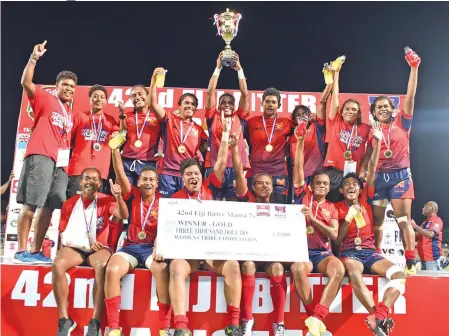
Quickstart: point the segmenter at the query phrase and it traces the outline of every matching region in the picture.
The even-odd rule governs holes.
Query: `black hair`
[[[325,175],[329,177],[330,180],[330,176],[329,173],[326,169],[322,168],[314,172],[312,176],[311,177],[311,183],[313,183],[316,176],[323,175]]]
[[[80,176],[83,177],[83,176],[86,172],[90,170],[95,171],[99,176],[101,181],[101,174],[99,170],[97,168],[93,167],[88,167],[84,169],[82,170],[84,171],[82,171]]]
[[[311,114],[310,108],[308,106],[304,105],[297,105],[292,112],[291,117],[291,118],[294,124],[296,121],[296,115],[300,110],[304,110],[304,114],[310,116]],[[310,129],[309,128],[313,122],[314,121],[309,119],[306,127],[306,129]]]
[[[278,89],[271,87],[273,88],[267,88],[264,92],[262,98],[262,102],[267,98],[265,97],[272,96],[276,96],[276,99],[277,97],[279,107],[281,107],[281,96],[279,90],[276,90]]]
[[[198,99],[194,94],[190,93],[185,93],[182,95],[181,96],[178,101],[178,106],[181,106],[181,104],[186,97],[190,97],[194,100],[194,104],[197,108],[198,104]]]
[[[148,96],[149,92],[147,88],[143,85],[141,84],[136,84],[138,85],[134,85],[131,89],[130,92],[134,91],[132,90],[134,89],[140,87],[138,88],[143,88]]]
[[[230,97],[232,100],[233,105],[235,105],[235,98],[232,94],[228,93],[224,93],[224,95],[223,93],[219,99],[219,104],[217,105],[220,105],[223,99],[223,98],[228,97]]]
[[[151,166],[145,166],[141,171],[139,175],[139,179],[140,177],[143,173],[147,171],[151,171],[155,173],[157,179],[159,179],[159,175],[157,169]]]
[[[70,71],[64,70],[66,71],[62,71],[57,75],[56,80],[56,84],[58,84],[61,80],[66,79],[71,79],[77,84],[78,79],[76,74]]]
[[[270,174],[266,173],[259,173],[254,175],[252,181],[253,187],[254,187],[257,180],[260,176],[268,176],[272,182],[272,176]]]
[[[106,99],[108,98],[108,94],[106,88],[102,85],[96,84],[91,87],[90,87],[88,96],[89,96],[90,99],[91,97],[95,91],[101,91],[105,93]]]
[[[345,107],[347,103],[353,103],[357,104],[358,108],[358,115],[356,123],[359,124],[363,123],[362,122],[362,113],[361,106],[360,102],[354,99],[350,98],[351,99],[348,99],[344,102],[340,111],[341,116],[343,113],[344,107]]]
[[[363,183],[362,181],[356,173],[352,172],[348,173],[343,177],[340,187],[341,188],[343,188],[344,183],[346,179],[351,178],[352,178],[356,179],[359,184],[361,190],[362,188],[363,190]]]
[[[375,121],[378,121],[375,115],[374,114],[375,106],[379,100],[387,100],[389,103],[392,110],[396,108],[395,106],[390,99],[386,96],[380,96],[376,97],[370,106],[370,112],[372,116]],[[393,114],[392,116],[391,114],[391,119],[394,120]]]
[[[182,160],[182,162],[180,164],[180,171],[181,175],[183,175],[186,169],[192,166],[198,166],[198,167],[201,171],[201,166],[198,160],[194,158],[189,158]]]

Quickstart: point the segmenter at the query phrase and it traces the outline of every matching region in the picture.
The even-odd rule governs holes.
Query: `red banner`
[[[2,277],[1,290],[2,296],[1,335],[10,336],[45,336],[57,334],[58,314],[51,284],[52,275],[50,266],[22,266],[1,264]],[[392,316],[396,323],[394,330],[394,336],[428,335],[437,336],[449,336],[449,325],[446,321],[449,298],[449,278],[415,276],[408,279],[406,293],[397,300],[392,312]],[[139,336],[158,335],[158,310],[154,279],[147,270],[136,270],[122,280],[122,301],[120,317],[120,325],[123,329],[124,335]],[[198,272],[190,276],[188,314],[191,330],[198,336],[222,336],[226,321],[226,306],[223,289],[224,285],[223,278],[208,272]],[[359,336],[371,334],[364,323],[367,313],[355,297],[346,277],[342,286],[330,309],[330,313],[324,322],[333,336]],[[72,332],[73,336],[84,335],[93,310],[92,292],[94,279],[93,269],[78,267],[68,272],[70,284],[69,299],[69,313],[79,326]],[[253,308],[256,324],[254,330],[258,336],[269,336],[272,332],[272,315],[273,308],[270,293],[270,281],[264,276],[258,273]],[[304,325],[306,315],[290,278],[286,304],[285,323],[289,336],[305,336],[307,331]],[[375,276],[365,276],[365,282],[374,295],[375,302],[383,295],[386,280]],[[314,297],[319,300],[328,278],[317,275],[310,275],[309,280],[312,286]],[[103,317],[102,324],[102,336],[106,322]]]

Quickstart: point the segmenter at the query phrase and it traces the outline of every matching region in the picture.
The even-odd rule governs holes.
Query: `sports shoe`
[[[58,331],[57,336],[69,336],[74,329],[75,329],[77,325],[70,317],[68,318],[60,318],[58,321]]]
[[[315,317],[311,316],[312,317],[308,317],[305,321],[305,325],[308,327],[309,333],[313,336],[320,336],[326,331],[326,327],[322,321]]]
[[[170,328],[166,328],[168,329],[163,329],[159,330],[159,336],[172,336],[171,333]]]
[[[242,319],[241,324],[241,326],[242,336],[251,336],[252,334],[252,329],[255,324],[254,318],[253,318],[249,320]]]
[[[242,332],[240,326],[227,326],[224,331],[226,336],[242,336]]]
[[[375,317],[374,313],[373,315],[368,316],[365,321],[365,322],[374,335],[379,336],[386,336],[390,334],[394,326],[394,321],[390,318],[386,318],[385,320],[381,320]]]
[[[36,259],[30,256],[30,252],[27,250],[23,250],[21,251],[17,251],[14,256],[13,263],[24,264],[33,264],[37,263]]]
[[[108,332],[107,336],[123,336],[122,331],[121,333],[121,329],[112,329]]]
[[[188,329],[175,329],[174,334],[174,336],[192,336],[192,334],[190,330]]]
[[[273,326],[274,336],[285,336],[285,327],[284,323],[273,323]]]
[[[91,319],[89,322],[88,326],[88,330],[86,336],[99,336],[100,334],[100,321],[95,319]]]
[[[406,263],[405,272],[407,276],[412,276],[416,275],[417,271],[414,260],[407,260]]]

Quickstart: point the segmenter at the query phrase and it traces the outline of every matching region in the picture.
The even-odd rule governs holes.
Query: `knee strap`
[[[390,280],[387,284],[385,289],[392,288],[397,290],[401,293],[399,294],[404,294],[405,292],[405,279],[393,279],[395,280]]]
[[[396,265],[392,265],[387,271],[386,274],[386,278],[390,280],[391,280],[392,275],[394,275],[396,273],[402,273],[405,277],[405,274],[404,269]]]
[[[404,222],[407,223],[408,221],[408,217],[406,216],[400,216],[402,217],[397,217],[396,219],[398,223]]]
[[[376,200],[372,201],[372,204],[378,206],[386,208],[388,203],[388,200],[386,199],[382,199],[380,200]]]

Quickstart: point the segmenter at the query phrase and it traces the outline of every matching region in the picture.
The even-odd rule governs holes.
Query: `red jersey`
[[[35,86],[34,98],[29,98],[30,105],[33,110],[34,121],[33,126],[33,130],[27,146],[25,157],[35,154],[42,155],[50,158],[57,162],[58,148],[70,148],[70,135],[72,124],[71,115],[71,111],[67,103],[64,105],[66,114],[59,98],[37,86]],[[67,167],[62,168],[67,172]]]
[[[421,224],[421,228],[433,231],[435,234],[433,238],[429,239],[418,233],[418,244],[417,248],[421,261],[435,261],[443,255],[442,247],[443,227],[443,223],[441,218],[435,215],[425,221]]]
[[[129,111],[125,113],[126,117],[125,122],[127,129],[127,140],[124,146],[122,155],[124,158],[147,161],[156,161],[155,155],[157,154],[159,140],[161,136],[161,127],[160,122],[151,110],[147,117],[147,112],[141,112]],[[138,131],[140,135],[140,140],[142,143],[141,147],[135,147],[134,144],[138,138]],[[137,118],[137,125],[136,122],[136,116]]]
[[[164,154],[164,159],[162,162],[162,174],[174,176],[180,176],[179,168],[182,161],[187,158],[195,158],[202,142],[207,140],[207,136],[202,127],[197,124],[192,120],[183,120],[178,116],[173,113],[168,111],[163,121]],[[181,144],[185,147],[185,153],[180,153],[178,149]]]
[[[359,227],[359,236],[363,242],[359,246],[363,249],[375,249],[374,230],[373,232],[374,225],[371,205],[368,203],[368,199],[374,197],[374,188],[366,185],[359,196],[359,203],[361,207],[361,211],[365,225],[363,227]],[[354,240],[357,236],[356,222],[354,218],[350,224],[346,235],[343,240],[341,248],[342,250],[355,249],[357,245],[355,245]],[[345,218],[348,213],[350,206],[347,202],[343,200],[334,204],[338,212],[338,218],[340,222],[345,220]]]
[[[317,219],[323,222],[326,226],[331,226],[330,223],[332,219],[338,220],[338,213],[336,209],[332,203],[325,199],[324,202],[318,203],[313,197],[312,192],[306,183],[303,186],[298,188],[296,186],[294,191],[297,199],[299,203],[309,207]],[[320,249],[331,250],[330,242],[328,237],[324,236],[315,226],[313,234],[307,234],[308,246],[309,250]]]
[[[365,155],[366,147],[369,138],[370,126],[366,124],[359,124],[351,125],[345,122],[344,121],[340,113],[337,113],[333,119],[328,118],[328,122],[326,132],[326,141],[328,144],[327,154],[324,163],[323,167],[334,167],[344,172],[344,167],[345,161],[344,152],[351,149],[352,155],[352,160],[357,162],[357,172],[359,172],[361,163]]]
[[[185,187],[180,190],[174,194],[173,194],[171,198],[182,199],[191,199],[210,200],[214,200],[213,194],[214,188],[218,189],[222,187],[222,183],[215,174],[213,171],[209,177],[203,180],[201,189],[199,193],[190,194]]]
[[[266,131],[264,125],[263,116],[256,116],[249,119],[245,131],[245,137],[248,143],[250,152],[251,175],[262,173],[266,173],[275,176],[287,175],[287,170],[285,158],[286,156],[286,143],[289,136],[293,133],[294,125],[292,121],[286,118],[281,117],[265,118]],[[274,147],[271,152],[266,151],[266,147],[269,143],[268,139],[273,134],[270,144]],[[275,119],[277,123],[274,125]]]
[[[244,194],[240,195],[237,195],[238,200],[242,202],[246,202],[255,203],[257,202],[256,198],[253,192],[248,189],[247,190]]]
[[[153,204],[149,202],[142,201],[141,195],[139,189],[132,185],[130,192],[122,198],[127,202],[129,214],[128,223],[127,238],[124,242],[124,246],[134,244],[145,244],[154,243],[157,234],[159,198],[159,194],[156,194]],[[138,239],[138,233],[142,231],[142,225],[146,217],[147,219],[144,225],[144,230],[146,234],[146,238],[143,240]]]
[[[223,128],[221,117],[221,113],[214,107],[210,109],[206,109],[205,116],[209,132],[208,148],[211,149],[207,152],[205,164],[205,168],[213,168],[217,160],[218,151],[221,143]],[[243,135],[243,131],[246,126],[246,121],[249,116],[249,112],[244,112],[240,108],[232,115],[232,124],[230,134],[235,133],[239,135],[238,142],[239,153],[242,161],[243,169],[247,169],[249,166],[249,159],[247,154]],[[227,168],[233,168],[232,153],[230,150],[228,154]]]
[[[97,242],[105,246],[108,246],[109,227],[109,218],[112,216],[114,211],[117,207],[117,202],[115,197],[106,195],[101,193],[97,193],[97,213],[96,232]],[[70,216],[75,206],[81,195],[75,195],[64,202],[61,211],[59,226],[59,231],[63,232],[66,228],[68,224]],[[86,209],[93,201],[82,200]],[[86,223],[80,222],[80,230],[86,230]]]
[[[390,172],[396,170],[410,167],[410,150],[409,143],[412,120],[413,116],[409,115],[402,111],[395,119],[391,126],[391,131],[390,129],[390,125],[382,125],[383,138],[381,142],[381,146],[379,159],[376,171]],[[388,159],[384,154],[387,149],[388,137],[390,140],[390,148],[393,153],[392,157]],[[370,140],[373,147],[376,140],[373,137],[371,131],[370,136]]]
[[[323,164],[325,153],[324,145],[325,125],[324,121],[318,118],[317,121],[313,122],[307,130],[304,139],[304,176],[307,177],[312,176],[314,172],[321,168]],[[291,136],[289,140],[290,150],[290,155],[292,159],[292,166],[294,163],[296,152],[296,148],[297,140],[296,136]]]
[[[78,114],[73,118],[72,139],[72,146],[73,150],[69,165],[68,174],[70,176],[80,175],[85,168],[89,167],[93,167],[99,170],[102,178],[107,179],[109,172],[111,157],[111,150],[108,144],[109,138],[112,133],[120,129],[113,117],[107,114],[99,115],[93,115],[93,121],[90,111],[86,111]],[[99,151],[94,150],[93,145],[98,142],[102,147]]]

